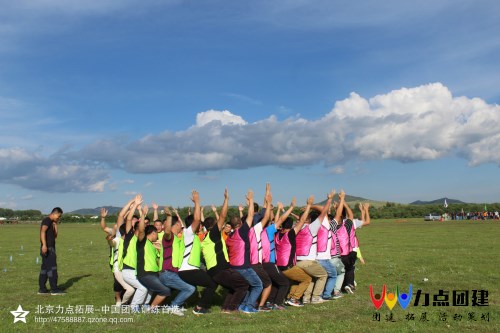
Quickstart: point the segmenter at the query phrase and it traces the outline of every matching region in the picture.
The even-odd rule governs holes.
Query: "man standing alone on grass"
[[[43,295],[62,295],[66,294],[58,288],[57,283],[58,277],[56,259],[55,241],[58,234],[58,223],[63,212],[60,207],[54,207],[51,214],[42,221],[40,231],[40,235],[42,263],[39,278],[39,289],[38,294]],[[48,278],[51,289],[50,292],[46,289],[46,284]]]

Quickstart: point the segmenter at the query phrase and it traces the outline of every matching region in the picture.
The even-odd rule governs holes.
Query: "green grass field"
[[[499,286],[500,280],[498,241],[500,222],[425,222],[420,219],[403,220],[373,220],[372,225],[357,232],[366,265],[357,264],[356,279],[358,286],[355,294],[319,305],[311,305],[300,308],[289,308],[285,311],[250,315],[238,314],[230,315],[218,313],[221,298],[217,298],[211,314],[198,317],[189,312],[184,317],[144,314],[138,315],[102,313],[102,306],[114,304],[112,286],[113,280],[108,264],[108,247],[98,225],[61,224],[57,244],[59,282],[69,293],[63,296],[37,296],[39,265],[37,261],[39,249],[39,225],[0,225],[0,332],[70,331],[74,332],[97,331],[188,332],[210,332],[214,331],[237,332],[324,332],[328,331],[347,332],[464,332],[500,332]],[[389,292],[395,292],[396,285],[406,292],[412,283],[414,295],[418,289],[430,296],[430,306],[414,306],[415,294],[409,307],[405,311],[397,304],[392,311],[393,321],[387,320],[391,313],[385,304],[377,312],[371,302],[369,288],[370,283],[378,293],[386,283]],[[96,320],[133,320],[133,323],[107,323],[35,322],[35,316],[48,319],[62,317]],[[469,290],[469,306],[452,306],[452,290]],[[473,290],[488,290],[488,306],[471,306]],[[433,306],[433,298],[440,290],[449,291],[450,306],[444,307]],[[14,316],[9,312],[16,310],[20,304],[29,313],[26,318],[27,323],[13,323]],[[75,308],[80,305],[94,307],[95,314],[67,314],[68,306]],[[36,314],[37,309],[46,310],[48,305],[65,310],[60,314]],[[373,320],[376,313],[380,313],[380,321]],[[428,321],[420,320],[425,312]]]

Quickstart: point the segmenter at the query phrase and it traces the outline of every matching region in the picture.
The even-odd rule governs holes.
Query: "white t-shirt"
[[[118,230],[117,232],[114,239],[113,240],[114,247],[113,248],[114,256],[113,261],[114,259],[113,270],[114,272],[119,271],[119,267],[118,262],[119,262],[118,257],[118,251],[121,240],[122,241],[120,232]]]
[[[354,219],[352,220],[353,222],[354,228],[357,229],[361,228],[363,225],[363,221],[358,219]]]
[[[199,267],[193,266],[188,263],[189,258],[190,256],[188,255],[191,251],[193,247],[194,237],[198,237],[194,232],[191,226],[189,227],[184,229],[183,232],[185,248],[183,255],[183,259],[180,269],[179,267],[179,271],[191,270],[195,269],[199,269]]]

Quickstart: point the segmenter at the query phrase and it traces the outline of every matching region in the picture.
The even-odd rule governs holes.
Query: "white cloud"
[[[196,117],[196,126],[201,127],[206,125],[212,122],[219,122],[223,125],[246,125],[247,123],[241,116],[235,115],[230,112],[226,110],[222,111],[213,110],[209,110],[204,112],[198,113]]]
[[[23,148],[14,147],[12,148],[0,148],[0,182],[10,184],[14,184],[29,189],[41,190],[51,192],[101,192],[108,177],[107,172],[98,167],[80,162],[64,159],[57,155],[52,155],[48,157],[43,157],[40,153],[27,150]]]
[[[281,121],[273,116],[251,124],[229,111],[219,111],[211,110],[198,114],[195,126],[183,131],[151,134],[136,142],[122,143],[123,140],[107,140],[90,145],[77,154],[91,160],[108,163],[112,167],[135,173],[154,173],[184,171],[200,171],[232,168],[241,169],[271,165],[289,167],[317,164],[331,166],[354,159],[367,160],[389,159],[404,162],[436,159],[452,155],[466,157],[472,165],[491,162],[498,163],[497,137],[500,126],[500,109],[498,105],[491,105],[478,98],[453,97],[449,89],[438,82],[413,88],[404,88],[366,99],[353,92],[347,99],[337,102],[331,112],[316,121],[299,118],[289,118]],[[153,151],[148,147],[157,147]]]
[[[331,111],[318,120],[310,120],[298,117],[279,120],[274,116],[249,124],[239,116],[227,111],[208,110],[197,115],[196,125],[182,131],[151,134],[136,141],[128,141],[122,137],[94,142],[78,151],[68,150],[44,158],[42,153],[14,147],[0,149],[0,182],[14,184],[30,189],[39,189],[47,191],[104,191],[106,186],[116,189],[117,185],[107,183],[111,169],[117,169],[132,173],[154,173],[202,171],[228,169],[244,169],[262,166],[294,167],[308,165],[324,165],[332,173],[344,173],[343,165],[350,160],[392,160],[407,162],[437,159],[450,156],[459,156],[466,159],[471,165],[490,163],[500,164],[499,150],[500,146],[500,106],[489,104],[479,98],[453,97],[448,88],[439,83],[435,83],[411,88],[404,88],[367,99],[353,92],[347,99],[336,102]]]

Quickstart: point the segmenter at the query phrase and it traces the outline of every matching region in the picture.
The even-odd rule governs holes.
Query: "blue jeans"
[[[263,289],[263,285],[261,280],[254,270],[251,268],[244,268],[242,269],[233,269],[241,274],[250,286],[250,288],[242,302],[240,306],[242,307],[247,306],[251,306],[254,308],[261,293]]]
[[[332,262],[328,259],[320,259],[322,260],[317,260],[322,267],[324,268],[327,273],[327,279],[324,290],[322,296],[324,298],[330,298],[334,289],[337,277],[337,272],[336,268]]]
[[[172,306],[182,306],[187,299],[193,294],[196,288],[193,286],[185,282],[181,279],[177,273],[170,271],[165,270],[161,272],[159,277],[162,284],[167,287],[180,291],[175,298],[171,303]]]

